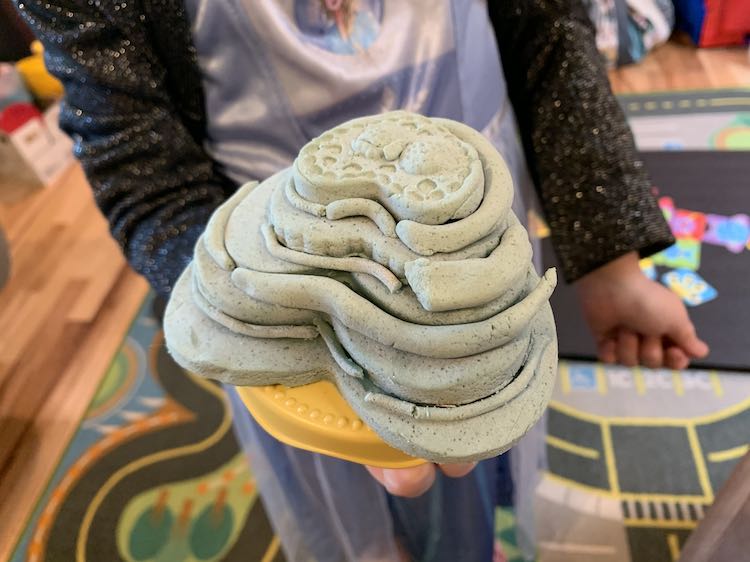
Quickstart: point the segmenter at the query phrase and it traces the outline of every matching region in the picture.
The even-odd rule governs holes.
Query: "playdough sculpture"
[[[398,112],[350,121],[307,143],[292,166],[259,184],[247,184],[215,212],[195,250],[194,260],[177,283],[166,313],[165,328],[169,351],[182,366],[196,373],[236,385],[302,385],[326,378],[332,381],[359,416],[388,443],[412,455],[443,463],[487,458],[507,450],[539,419],[552,393],[557,361],[555,326],[548,301],[557,280],[553,269],[540,278],[531,264],[532,250],[525,230],[511,210],[513,184],[506,165],[490,143],[470,127],[451,121]]]

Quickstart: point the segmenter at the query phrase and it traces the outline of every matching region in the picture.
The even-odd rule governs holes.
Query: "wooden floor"
[[[713,49],[697,50],[691,46],[670,43],[657,49],[646,57],[641,63],[620,69],[609,74],[614,92],[619,94],[652,92],[656,91],[738,87],[750,87],[750,57],[747,49]]]
[[[82,172],[78,166],[73,166],[59,182],[12,205],[0,205],[0,221],[12,249],[12,275],[6,287],[0,291],[0,560],[6,560],[33,506],[81,418],[147,290],[146,283],[127,267],[117,246],[109,236],[106,223],[96,208]]]
[[[13,275],[8,285],[0,291],[0,561],[6,560],[35,503],[65,448],[147,290],[145,282],[128,269],[96,209],[80,168],[74,167],[56,184],[11,205],[0,204],[0,220],[12,247]],[[688,47],[669,45],[656,50],[642,64],[612,73],[611,80],[616,93],[640,92],[658,90],[750,86],[750,64],[744,50],[697,51]]]

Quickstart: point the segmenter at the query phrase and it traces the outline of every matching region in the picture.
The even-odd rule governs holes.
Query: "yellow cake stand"
[[[413,457],[388,445],[368,426],[362,421],[342,397],[335,386],[326,380],[294,388],[280,385],[257,387],[236,387],[240,398],[258,423],[270,434],[283,443],[306,450],[362,464],[384,468],[407,468],[422,464],[427,461]]]

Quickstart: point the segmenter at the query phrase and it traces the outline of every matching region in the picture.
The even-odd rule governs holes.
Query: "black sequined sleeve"
[[[516,113],[528,163],[550,227],[552,240],[566,279],[574,281],[592,270],[630,251],[648,255],[673,243],[670,231],[651,192],[650,182],[638,158],[632,136],[621,109],[611,91],[601,58],[596,48],[594,31],[580,0],[488,0],[489,12],[497,37],[510,97]]]
[[[228,196],[234,187],[217,173],[212,162],[187,127],[169,95],[169,79],[163,63],[153,47],[139,1],[118,2],[118,17],[114,20],[97,2],[69,0],[28,0],[18,2],[23,15],[45,47],[47,68],[64,83],[66,93],[61,112],[61,126],[74,138],[76,155],[83,165],[99,206],[109,221],[113,235],[121,245],[130,264],[147,278],[157,292],[165,296],[192,256],[193,246],[215,208]]]

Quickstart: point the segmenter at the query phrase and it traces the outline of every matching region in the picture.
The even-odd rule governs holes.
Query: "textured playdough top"
[[[538,419],[551,393],[556,365],[556,334],[548,301],[557,279],[552,269],[540,278],[532,266],[532,252],[526,231],[511,210],[513,184],[505,162],[482,135],[460,123],[399,112],[349,121],[313,140],[302,149],[293,166],[259,184],[246,184],[212,216],[190,266],[174,290],[164,322],[169,350],[182,365],[199,373],[239,385],[284,384],[294,386],[325,378],[332,380],[350,404],[387,442],[411,454],[442,461],[482,458],[506,449]]]
[[[457,137],[444,127],[424,117],[397,112],[377,120],[365,119],[347,123],[326,133],[303,148],[295,163],[295,178],[298,192],[306,198],[317,203],[326,204],[343,198],[362,197],[376,200],[388,210],[396,220],[409,219],[426,224],[441,224],[449,220],[462,218],[472,213],[481,202],[484,186],[482,164],[475,148]]]

